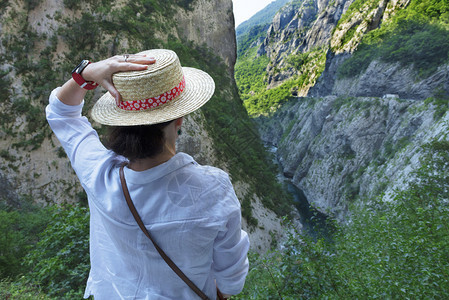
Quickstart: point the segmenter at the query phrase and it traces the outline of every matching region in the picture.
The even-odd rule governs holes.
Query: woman
[[[249,247],[248,235],[241,229],[241,217],[240,206],[227,174],[216,168],[198,165],[188,154],[177,153],[175,144],[181,128],[184,116],[197,109],[209,100],[214,90],[213,80],[207,73],[193,68],[182,68],[174,51],[166,50],[151,50],[135,55],[116,56],[96,63],[84,61],[73,71],[73,78],[52,92],[46,111],[48,122],[64,148],[80,181],[88,196],[90,211],[90,250],[91,268],[84,297],[94,296],[96,300],[109,299],[195,299],[199,298],[168,266],[155,249],[151,242],[138,227],[125,201],[119,174],[120,164],[128,162],[124,170],[127,185],[133,202],[146,227],[158,244],[185,274],[211,299],[216,298],[216,286],[227,296],[237,294],[242,290],[248,270],[247,252]],[[94,89],[99,84],[109,91],[95,104],[92,112],[93,120],[111,127],[107,149],[100,141],[97,134],[86,118],[81,116],[84,97],[88,89]]]

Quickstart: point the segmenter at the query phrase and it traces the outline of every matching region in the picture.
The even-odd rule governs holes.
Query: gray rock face
[[[337,80],[330,93],[334,95],[357,96],[374,96],[381,97],[386,94],[398,94],[401,98],[412,99],[425,99],[433,96],[437,93],[449,95],[449,65],[442,66],[433,74],[427,78],[420,78],[416,71],[411,67],[405,68],[397,64],[389,64],[373,61],[365,72],[359,76],[352,78]]]
[[[333,94],[333,89],[335,84],[337,71],[338,71],[338,66],[351,56],[349,53],[334,54],[329,48],[326,55],[326,61],[325,70],[317,81],[315,85],[309,91],[308,96],[313,97],[317,97],[331,95]]]
[[[7,204],[13,206],[17,205],[18,201],[17,201],[19,197],[18,196],[11,184],[5,176],[4,177],[1,170],[0,172],[0,203],[3,204]]]
[[[277,32],[285,29],[291,22],[295,16],[296,15],[296,11],[292,6],[288,6],[287,8],[282,10],[274,17],[272,25],[272,28],[270,28],[269,32]]]
[[[267,36],[258,49],[258,55],[267,55],[273,64],[267,68],[268,78],[268,88],[272,88],[279,85],[285,80],[290,78],[299,71],[288,67],[285,59],[288,55],[311,51],[318,47],[328,47],[332,36],[332,32],[349,3],[353,3],[353,0],[339,0],[335,1],[323,0],[316,0],[314,1],[304,1],[300,4],[296,3],[290,4],[284,7],[275,17],[267,32]]]
[[[233,74],[234,67],[236,60],[236,49],[235,24],[233,13],[233,9],[232,0],[222,0],[218,1],[202,0],[196,0],[192,11],[188,12],[181,10],[178,11],[177,18],[178,31],[181,37],[194,42],[199,45],[204,43],[216,52],[216,54],[222,58],[228,66],[231,74]]]
[[[435,136],[447,130],[447,123],[444,129],[434,130],[433,109],[425,107],[424,103],[410,100],[371,98],[350,98],[330,96],[322,98],[299,98],[293,103],[286,105],[270,118],[259,118],[261,135],[266,142],[271,142],[278,147],[278,157],[285,174],[291,178],[293,183],[304,192],[310,203],[323,212],[332,214],[339,219],[343,219],[348,205],[357,197],[374,197],[384,191],[386,184],[393,186],[402,179],[407,177],[401,172],[410,166],[410,157],[419,151],[419,147],[424,141],[423,136]]]

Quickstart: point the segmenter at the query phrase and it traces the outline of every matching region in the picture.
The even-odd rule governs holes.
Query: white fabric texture
[[[145,225],[159,245],[187,276],[213,300],[216,296],[215,280],[223,294],[237,294],[242,290],[248,270],[247,254],[249,247],[248,235],[241,228],[241,216],[240,205],[227,174],[221,170],[213,167],[199,165],[188,154],[178,153],[166,163],[142,172],[137,172],[125,167],[125,176],[131,197]],[[46,111],[47,119],[52,129],[64,148],[80,181],[88,196],[90,211],[90,252],[91,268],[84,297],[94,295],[95,300],[132,299],[200,299],[197,295],[170,269],[138,226],[129,209],[124,198],[119,176],[119,166],[126,159],[105,148],[87,119],[81,115],[83,104],[76,106],[66,105],[56,98],[57,88],[51,94]]]

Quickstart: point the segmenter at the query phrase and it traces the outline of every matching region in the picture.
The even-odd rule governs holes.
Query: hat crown
[[[183,79],[183,71],[178,57],[174,51],[163,49],[156,49],[154,50],[142,52],[138,54],[154,57],[157,61],[153,64],[149,65],[147,70],[141,71],[120,72],[113,75],[113,83],[121,95],[123,102],[137,101],[161,96],[168,92],[179,85]]]

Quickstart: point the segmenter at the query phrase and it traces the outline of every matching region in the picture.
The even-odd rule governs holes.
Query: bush
[[[9,99],[10,93],[11,80],[10,79],[7,75],[9,74],[9,70],[0,70],[0,103],[4,103]]]
[[[38,233],[42,231],[45,226],[49,216],[49,211],[32,205],[22,199],[22,207],[18,209],[14,209],[8,206],[4,206],[0,208],[0,278],[4,278],[8,277],[13,279],[18,277],[19,275],[27,272],[27,269],[22,269],[22,258],[29,252],[28,248],[37,242],[36,237]]]
[[[79,206],[73,206],[65,208],[60,208],[54,207],[51,209],[52,217],[46,228],[39,236],[39,241],[24,259],[24,265],[32,269],[26,277],[27,282],[34,285],[41,286],[44,291],[51,296],[67,298],[82,298],[87,280],[90,265],[89,258],[89,213],[87,208]]]
[[[410,182],[406,190],[396,192],[392,202],[384,202],[380,199],[372,199],[367,206],[352,208],[352,219],[345,225],[339,225],[332,237],[332,241],[321,239],[315,241],[307,236],[292,233],[282,252],[274,252],[262,257],[251,255],[251,269],[247,278],[245,289],[236,299],[405,299],[447,299],[449,295],[449,259],[446,252],[449,247],[449,207],[447,203],[449,196],[449,141],[434,141],[423,147],[421,167],[414,172],[416,179]]]
[[[0,280],[0,299],[13,300],[52,300],[57,298],[51,298],[47,295],[43,293],[39,287],[29,285],[18,282],[12,282],[8,280],[2,279],[4,280]]]
[[[417,5],[417,1],[412,1],[412,4],[405,10],[398,12],[393,18],[391,22],[383,24],[381,28],[372,31],[365,35],[360,45],[351,58],[347,60],[340,66],[337,74],[339,78],[348,78],[357,75],[366,70],[370,63],[374,60],[378,60],[390,63],[394,63],[398,62],[404,66],[412,66],[419,72],[421,76],[428,76],[433,72],[441,65],[449,62],[449,32],[446,25],[440,25],[444,23],[444,15],[449,9],[449,4],[444,4],[440,1],[438,5],[432,6],[429,1],[425,1],[427,6],[421,5]],[[438,21],[440,16],[442,16],[441,21]],[[438,11],[438,15],[432,12]]]

